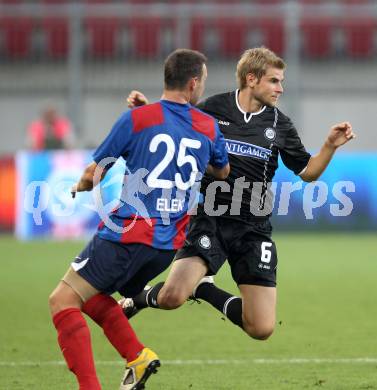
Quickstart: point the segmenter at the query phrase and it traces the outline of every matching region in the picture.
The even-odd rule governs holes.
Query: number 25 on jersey
[[[157,134],[151,141],[149,147],[149,151],[153,153],[157,152],[158,146],[162,143],[166,145],[166,153],[163,158],[149,174],[146,182],[149,187],[154,188],[171,189],[174,185],[174,181],[160,178],[160,176],[167,167],[173,161],[176,149],[175,144],[171,136],[167,134]],[[186,191],[195,183],[198,171],[197,163],[194,157],[185,153],[188,148],[196,149],[200,149],[201,145],[201,141],[188,138],[182,138],[179,145],[177,160],[176,162],[178,167],[182,167],[185,163],[190,165],[190,176],[188,181],[184,182],[181,173],[175,173],[175,183],[178,189]]]

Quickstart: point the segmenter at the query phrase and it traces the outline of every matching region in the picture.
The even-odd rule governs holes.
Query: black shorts
[[[277,253],[275,244],[271,238],[272,227],[269,220],[260,221],[247,221],[223,217],[209,216],[199,209],[197,215],[191,217],[189,231],[183,248],[177,252],[175,260],[195,256],[201,257],[206,262],[209,269],[208,274],[212,275],[216,274],[227,258],[233,278],[238,285],[243,284],[267,286],[272,287],[276,286]]]
[[[157,276],[162,272],[170,265],[174,258],[175,250],[163,250],[155,248],[142,244],[124,244],[114,242],[99,238],[96,234],[72,264],[72,268],[89,283],[95,288],[100,291],[109,294],[119,291],[123,295],[132,297],[140,293],[148,282]]]

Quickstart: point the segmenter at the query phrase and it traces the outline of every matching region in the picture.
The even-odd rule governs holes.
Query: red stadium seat
[[[190,34],[190,40],[191,44],[190,45],[192,49],[196,50],[203,51],[204,47],[204,34],[209,25],[210,21],[203,18],[193,18],[191,23]]]
[[[44,17],[42,20],[42,27],[45,33],[46,37],[46,43],[47,55],[55,59],[62,58],[66,57],[69,49],[69,25],[67,17],[55,16],[50,17]],[[43,0],[43,3],[47,5],[54,5],[65,4],[69,2],[66,0]]]
[[[94,57],[110,57],[116,55],[117,38],[121,25],[121,19],[116,17],[88,17],[85,21],[85,28],[88,33],[89,43],[88,50],[90,55]],[[84,0],[88,5],[103,4],[108,4],[114,2],[111,0]]]
[[[261,15],[249,22],[250,26],[258,30],[262,33],[263,39],[262,44],[272,50],[278,55],[282,55],[284,51],[284,22],[283,17],[271,16],[265,15]],[[254,0],[255,3],[261,5],[270,5],[268,6],[278,5],[284,2],[284,0]]]
[[[228,57],[239,56],[244,49],[245,45],[247,30],[247,24],[245,19],[239,20],[229,17],[208,18],[202,17],[195,17],[191,22],[191,30],[190,34],[191,42],[191,47],[196,50],[208,50],[204,46],[206,36],[212,31],[217,35],[220,53],[224,56]],[[238,0],[215,0],[210,3],[222,4],[227,5],[241,2]]]
[[[333,30],[334,22],[330,17],[312,17],[308,16],[301,21],[301,25],[303,49],[304,54],[309,57],[316,58],[323,58],[329,55],[332,49],[331,35]],[[306,4],[320,4],[325,2],[321,0],[301,0],[301,3]]]
[[[221,54],[227,57],[238,57],[246,48],[246,42],[248,27],[248,21],[244,19],[226,18],[216,19],[216,25],[219,36],[220,48]]]
[[[226,57],[239,57],[244,50],[248,49],[247,40],[248,33],[253,30],[257,30],[261,32],[263,38],[261,43],[275,52],[280,55],[284,52],[284,28],[283,21],[277,18],[258,18],[254,19],[246,18],[220,18],[215,20],[211,19],[197,18],[193,20],[191,27],[191,48],[198,50],[205,50],[204,45],[204,38],[206,33],[210,30],[215,30],[218,36],[219,48],[222,55]]]
[[[248,49],[247,44],[247,36],[250,31],[255,30],[259,31],[262,36],[262,40],[260,43],[272,50],[280,56],[284,50],[284,28],[283,21],[279,18],[270,18],[260,17],[256,19],[249,19],[244,18],[240,19],[223,19],[218,21],[218,26],[220,33],[221,50],[224,55],[234,57],[234,56],[238,57],[244,50]]]
[[[31,52],[31,35],[33,28],[33,22],[31,18],[25,17],[0,17],[0,28],[3,32],[4,40],[4,49],[6,56],[13,58],[23,58],[28,56]]]
[[[12,58],[23,58],[28,56],[31,51],[31,35],[33,27],[33,20],[28,17],[20,16],[2,17],[0,14],[0,31],[2,32],[3,38],[4,51],[6,56]],[[1,4],[12,5],[21,3],[21,0],[1,0]]]
[[[282,3],[285,0],[257,0],[254,2],[259,3],[265,5],[274,5]]]
[[[346,52],[349,56],[354,57],[367,57],[372,55],[374,51],[374,32],[376,29],[376,24],[374,19],[368,17],[368,19],[348,19],[343,23],[346,40]]]
[[[259,27],[259,29],[263,35],[263,45],[267,47],[273,51],[278,55],[282,55],[284,51],[284,22],[282,18],[272,17],[271,18],[263,17],[251,22],[253,26]]]
[[[232,18],[216,18],[218,19],[197,17],[191,21],[191,28],[190,35],[191,43],[190,47],[193,49],[206,52],[211,52],[211,49],[216,51],[216,48],[210,48],[205,45],[208,36],[215,34],[219,50],[222,55],[226,57],[238,56],[242,52],[244,45],[247,26],[244,22],[241,22]]]
[[[55,58],[59,58],[66,57],[68,52],[69,46],[69,36],[68,23],[67,19],[58,17],[43,18],[42,24],[46,35],[47,45],[47,53],[49,57]]]
[[[352,57],[367,57],[373,54],[374,44],[374,33],[376,29],[376,20],[368,16],[364,18],[355,18],[349,17],[343,21],[343,27],[346,38],[346,53]],[[368,0],[344,0],[345,4],[357,5],[360,4],[367,4]]]
[[[85,22],[86,29],[88,30],[89,36],[89,54],[95,57],[109,57],[115,55],[116,51],[116,42],[118,34],[121,24],[121,20],[117,18],[110,17],[106,18],[88,18]]]
[[[308,18],[310,17],[304,19],[301,23],[301,27],[303,43],[303,50],[305,55],[309,57],[319,58],[323,58],[327,56],[331,53],[332,47],[331,40],[331,36],[333,28],[333,21],[329,18]]]
[[[161,37],[163,24],[161,18],[142,18],[132,18],[127,24],[132,36],[134,53],[136,56],[146,58],[155,57],[159,52],[161,44]],[[153,4],[153,0],[130,0],[130,3],[144,5]]]
[[[161,40],[162,30],[163,24],[161,19],[157,18],[134,18],[130,20],[128,25],[131,31],[133,38],[133,45],[134,51],[136,56],[141,57],[149,58],[154,57],[158,54],[161,46]]]

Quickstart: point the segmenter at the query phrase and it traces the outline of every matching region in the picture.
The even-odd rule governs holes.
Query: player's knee
[[[51,313],[54,314],[60,311],[60,303],[59,294],[56,293],[56,291],[53,291],[50,295],[48,299],[48,303]]]
[[[273,334],[274,328],[264,328],[260,329],[257,329],[254,333],[252,337],[255,339],[263,341],[264,340],[266,340]]]
[[[259,340],[266,340],[272,335],[274,330],[274,326],[273,325],[265,324],[257,324],[249,323],[244,321],[243,326],[244,329],[247,334],[254,339]]]
[[[158,300],[159,306],[165,309],[172,310],[170,309],[175,309],[179,307],[184,303],[186,299],[185,298],[179,290],[173,289],[165,289],[167,290],[162,289],[159,294],[158,296]]]
[[[69,291],[67,295],[67,291],[57,288],[49,295],[48,302],[51,314],[53,315],[59,312],[68,308],[81,308],[81,301],[79,297]]]

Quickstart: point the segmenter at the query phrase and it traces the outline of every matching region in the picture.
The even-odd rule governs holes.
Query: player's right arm
[[[72,197],[74,198],[77,192],[90,191],[105,177],[107,170],[99,166],[96,162],[93,162],[87,166],[84,171],[80,179],[77,183],[72,186],[71,191]]]

